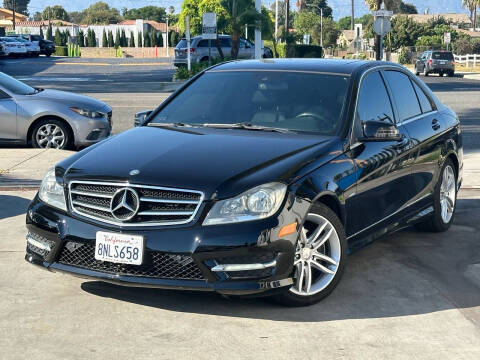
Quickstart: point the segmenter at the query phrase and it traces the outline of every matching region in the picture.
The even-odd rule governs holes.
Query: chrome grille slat
[[[187,224],[194,219],[204,199],[204,194],[199,191],[136,184],[87,181],[80,181],[74,180],[69,183],[69,201],[71,210],[76,214],[102,222],[122,226],[153,226]],[[140,203],[138,211],[134,217],[128,221],[119,220],[114,217],[110,209],[110,204],[117,190],[127,187],[133,189],[137,193]]]

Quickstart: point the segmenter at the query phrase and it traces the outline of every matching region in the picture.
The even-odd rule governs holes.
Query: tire
[[[343,225],[337,215],[328,207],[319,203],[313,205],[309,212],[301,233],[305,230],[306,237],[302,235],[297,244],[297,249],[294,258],[294,285],[273,297],[275,301],[284,305],[295,307],[312,305],[327,297],[335,288],[339,282],[345,270],[347,242]],[[304,238],[310,246],[304,247],[301,242]],[[312,250],[315,246],[319,246],[316,250]],[[303,276],[299,274],[302,270]]]
[[[420,74],[416,66],[414,68],[415,75],[417,76],[421,75]]]
[[[44,119],[36,124],[32,130],[31,141],[33,147],[37,148],[71,149],[73,142],[73,136],[69,127],[62,121],[55,119]]]
[[[454,71],[450,71],[448,74],[449,77],[454,77]]]
[[[443,71],[442,73],[441,71],[439,74],[440,77],[443,77],[444,75]]]
[[[435,187],[434,195],[433,214],[423,222],[416,224],[417,229],[429,232],[442,232],[447,231],[453,222],[456,208],[457,188],[457,176],[453,162],[449,159],[447,159],[443,166],[437,183]],[[449,186],[450,180],[451,178],[453,182],[453,187]],[[448,192],[445,194],[445,189]],[[445,210],[445,206],[448,210]]]
[[[51,57],[51,53],[46,53],[46,55],[45,53],[46,57]]]

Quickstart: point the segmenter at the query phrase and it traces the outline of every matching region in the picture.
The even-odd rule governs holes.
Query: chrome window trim
[[[210,73],[233,72],[276,72],[297,73],[314,74],[323,75],[327,75],[347,77],[347,78],[351,77],[351,74],[341,73],[328,72],[311,70],[304,70],[282,69],[260,69],[256,68],[250,69],[217,69],[213,68],[213,69],[205,71],[205,73]]]
[[[114,225],[121,227],[141,227],[164,226],[178,225],[187,224],[193,221],[200,209],[205,197],[204,193],[200,191],[194,190],[157,186],[136,184],[128,182],[112,182],[72,180],[68,185],[69,210],[73,213],[79,216],[92,219],[100,223],[104,223]],[[157,222],[148,222],[126,223],[104,219],[80,212],[76,210],[73,203],[71,186],[74,184],[81,184],[100,185],[124,187],[139,188],[172,191],[190,193],[200,195],[197,206],[190,217],[187,219],[179,221]]]

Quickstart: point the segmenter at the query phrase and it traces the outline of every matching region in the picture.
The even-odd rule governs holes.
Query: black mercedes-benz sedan
[[[459,120],[455,113],[441,102],[415,75],[397,64],[382,62],[291,59],[229,62],[212,67],[196,76],[174,93],[135,128],[102,141],[62,161],[48,172],[27,212],[27,261],[46,269],[124,285],[175,289],[208,290],[227,295],[269,295],[284,304],[298,306],[312,304],[327,296],[339,282],[347,262],[347,254],[388,232],[412,225],[423,231],[445,232],[453,221],[457,192],[462,182],[463,154]]]

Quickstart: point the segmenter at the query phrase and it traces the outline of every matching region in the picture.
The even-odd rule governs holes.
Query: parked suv
[[[440,77],[447,73],[449,77],[453,77],[455,70],[455,63],[453,53],[449,51],[426,51],[417,60],[415,66],[415,72],[418,76],[421,72],[424,76],[428,76],[431,73],[438,73]]]
[[[209,40],[205,39],[201,36],[196,36],[191,41],[190,47],[191,57],[191,63],[198,63],[208,61],[209,57]],[[175,51],[174,66],[187,65],[187,39],[183,39],[176,46]],[[238,56],[239,59],[253,59],[255,56],[254,44],[248,40],[241,38]],[[232,45],[231,35],[219,35],[220,43],[224,56],[230,56]],[[215,40],[211,40],[210,57],[215,58],[220,57],[217,49]],[[271,49],[265,47],[263,53],[263,58],[273,58]]]

